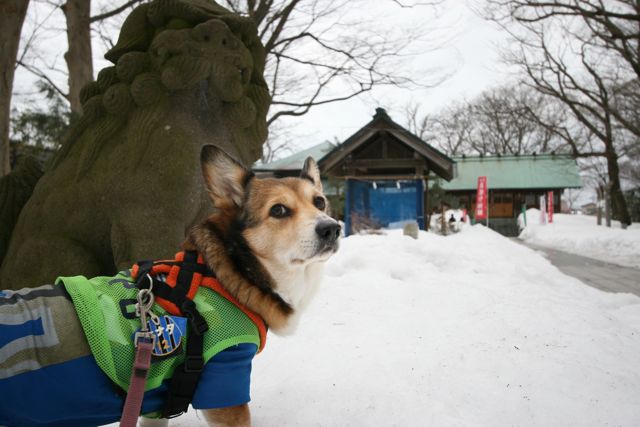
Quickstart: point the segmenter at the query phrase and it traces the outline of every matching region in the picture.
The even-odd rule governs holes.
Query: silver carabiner
[[[154,295],[152,292],[153,285],[153,281],[150,275],[148,273],[146,277],[150,280],[150,285],[148,289],[142,289],[138,292],[137,296],[136,313],[140,318],[141,324],[141,332],[148,332],[147,316],[150,312],[155,300]]]
[[[147,273],[147,278],[149,279],[150,285],[148,289],[140,289],[137,295],[136,315],[140,317],[140,331],[135,333],[134,341],[136,348],[140,339],[144,339],[151,340],[153,346],[155,343],[155,336],[149,329],[147,318],[148,315],[153,319],[156,315],[151,311],[155,298],[153,292],[152,294],[153,282],[151,276]]]

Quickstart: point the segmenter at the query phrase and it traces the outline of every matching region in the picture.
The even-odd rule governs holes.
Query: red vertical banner
[[[475,220],[483,219],[487,219],[488,212],[487,205],[488,207],[487,195],[488,191],[487,186],[487,177],[485,176],[478,177],[477,190],[475,212]]]
[[[553,221],[554,206],[553,197],[553,191],[549,191],[547,197],[547,203],[548,223],[552,223]]]

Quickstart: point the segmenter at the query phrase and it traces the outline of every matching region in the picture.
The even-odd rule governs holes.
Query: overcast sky
[[[449,0],[436,17],[428,7],[402,9],[390,1],[377,0],[364,3],[372,7],[351,11],[374,22],[382,19],[397,23],[398,27],[419,25],[432,37],[435,44],[443,44],[442,48],[416,55],[404,65],[429,73],[435,69],[451,75],[445,82],[434,88],[416,88],[409,90],[392,87],[383,87],[348,101],[316,107],[304,116],[287,121],[297,149],[302,149],[327,140],[344,140],[370,120],[377,106],[386,108],[391,117],[401,124],[405,124],[404,107],[410,103],[419,104],[421,113],[436,112],[448,103],[475,96],[485,89],[503,82],[509,78],[499,60],[497,45],[504,42],[505,37],[494,25],[483,20],[470,9],[469,1],[477,3],[482,0]],[[52,9],[41,3],[31,3],[23,33],[29,34],[32,28],[50,13],[51,17],[38,32],[39,37],[34,40],[30,55],[38,55],[62,72],[52,75],[57,84],[66,90],[65,65],[63,55],[66,50],[66,37],[64,33],[64,19],[61,11]],[[22,68],[18,68],[16,73],[14,105],[21,106],[32,96],[35,78]],[[94,74],[102,68],[111,64],[102,58],[106,47],[97,37],[93,37]],[[104,0],[93,0],[94,14],[113,3]],[[117,32],[117,21],[114,26]]]

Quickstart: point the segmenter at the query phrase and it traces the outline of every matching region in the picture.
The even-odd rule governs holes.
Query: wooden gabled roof
[[[383,108],[377,108],[373,120],[355,133],[344,142],[336,147],[318,162],[322,173],[339,177],[365,177],[370,178],[377,177],[416,178],[425,177],[431,171],[448,181],[455,177],[455,161],[433,147],[392,120]]]

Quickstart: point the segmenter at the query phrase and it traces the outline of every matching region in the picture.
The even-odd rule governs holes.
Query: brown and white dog
[[[187,251],[197,251],[214,274],[222,293],[230,294],[227,299],[247,308],[252,317],[260,316],[276,334],[290,334],[295,330],[301,314],[318,288],[322,275],[323,264],[338,250],[340,225],[327,214],[328,204],[324,195],[317,164],[310,158],[306,161],[300,178],[259,179],[218,148],[206,145],[201,151],[201,164],[206,186],[214,205],[213,215],[189,231],[182,247]],[[124,290],[135,296],[138,292],[127,269],[114,278],[100,277],[90,280],[80,276],[60,278],[62,284],[0,292],[0,425],[52,425],[59,426],[104,424],[118,419],[122,402],[104,368],[95,362],[105,354],[89,342],[98,335],[109,335],[121,351],[141,324],[134,315],[129,318]],[[219,391],[226,397],[232,396],[229,405],[247,401],[249,368],[240,375],[228,377],[226,392],[217,381],[200,382],[199,394],[212,397]],[[250,416],[247,404],[203,411],[210,425],[250,426]],[[168,421],[142,418],[142,426],[166,425]],[[83,300],[76,291],[82,294],[95,285],[91,294],[95,299]],[[210,290],[200,295],[203,307],[211,296]],[[239,399],[231,390],[236,384],[244,392]],[[116,300],[105,296],[112,290],[117,294]],[[96,298],[98,289],[111,290]],[[88,330],[86,326],[87,311],[91,313]],[[126,359],[113,357],[113,364]],[[250,345],[247,360],[253,356]],[[99,324],[99,332],[90,329]],[[118,330],[117,322],[125,326]],[[217,389],[207,389],[213,383]],[[206,402],[202,407],[214,406]],[[105,353],[112,354],[109,346]]]
[[[291,334],[296,328],[301,314],[315,293],[322,278],[323,264],[339,249],[340,225],[328,215],[328,203],[324,195],[318,168],[312,157],[306,160],[300,178],[259,179],[219,149],[212,146],[205,146],[202,151],[201,160],[205,181],[215,208],[214,214],[204,222],[191,229],[184,244],[184,249],[198,251],[226,290],[249,309],[260,315],[275,334]],[[205,417],[211,425],[235,426],[250,426],[250,416],[248,404],[239,406],[204,411]],[[166,425],[166,420],[144,420],[142,426]]]

